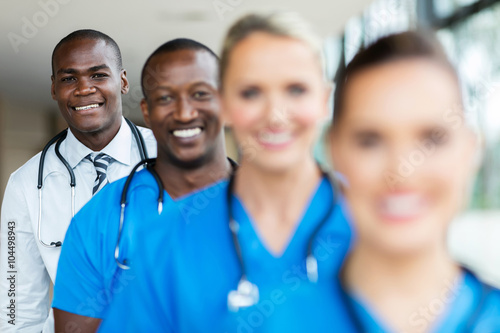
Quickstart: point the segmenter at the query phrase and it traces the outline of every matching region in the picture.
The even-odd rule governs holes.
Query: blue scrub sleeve
[[[91,226],[99,225],[98,218],[94,212],[98,211],[90,201],[73,219],[67,231],[60,256],[54,289],[54,297],[52,307],[79,315],[97,318],[102,318],[110,299],[108,290],[105,285],[106,278],[103,274],[105,256],[107,252],[103,247],[102,232]]]

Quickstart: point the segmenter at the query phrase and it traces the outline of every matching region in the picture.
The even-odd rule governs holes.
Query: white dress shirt
[[[49,291],[50,281],[54,282],[61,248],[47,248],[41,245],[37,236],[39,205],[37,185],[40,156],[40,152],[11,175],[4,196],[1,215],[0,262],[0,332],[54,332],[53,317],[49,302]],[[55,145],[52,145],[46,154],[43,175],[41,238],[47,244],[59,241],[64,242],[64,237],[72,217],[71,210],[71,189],[69,184],[70,178],[68,171],[55,154]],[[76,213],[92,196],[92,191],[96,177],[96,171],[92,162],[84,157],[94,152],[78,141],[69,129],[66,139],[60,145],[60,152],[73,169],[76,180],[75,193],[75,205]],[[128,125],[122,117],[122,123],[118,133],[102,151],[114,159],[107,169],[107,180],[112,182],[128,175],[134,165],[140,161],[139,148]],[[156,142],[150,129],[138,128],[144,138],[149,157],[156,157]],[[8,262],[9,252],[8,243],[10,230],[15,232],[14,264]],[[9,310],[10,301],[15,300],[15,325],[10,324]],[[10,282],[15,280],[13,289]],[[15,297],[11,294],[14,288]],[[14,274],[14,279],[8,280]],[[7,273],[13,271],[17,273]]]

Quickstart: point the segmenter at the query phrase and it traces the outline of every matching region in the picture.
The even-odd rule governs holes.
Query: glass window
[[[438,35],[456,66],[461,77],[464,91],[467,116],[477,128],[482,138],[483,148],[483,163],[479,171],[473,194],[472,207],[481,209],[500,208],[500,71],[500,41],[500,3],[487,9],[483,10],[451,28],[441,29]]]
[[[436,17],[439,18],[448,17],[456,11],[463,7],[470,5],[479,1],[477,0],[432,0],[432,4],[434,11]],[[425,1],[427,0],[422,0]]]

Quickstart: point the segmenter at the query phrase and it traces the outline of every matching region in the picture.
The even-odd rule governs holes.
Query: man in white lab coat
[[[108,183],[128,175],[133,166],[142,159],[140,151],[145,149],[150,157],[156,157],[156,142],[150,130],[136,127],[122,118],[122,94],[128,93],[129,85],[122,63],[120,51],[115,41],[103,33],[92,30],[78,30],[59,41],[52,54],[52,80],[51,93],[69,127],[58,149],[61,155],[67,162],[75,177],[75,211],[79,210],[92,196]],[[40,208],[37,184],[41,154],[37,154],[11,175],[6,189],[2,206],[0,252],[0,332],[54,332],[53,314],[49,313],[49,286],[55,279],[61,244],[72,217],[72,191],[70,185],[70,173],[56,152],[54,143],[46,152],[42,176],[42,199]],[[144,142],[141,146],[141,134]]]

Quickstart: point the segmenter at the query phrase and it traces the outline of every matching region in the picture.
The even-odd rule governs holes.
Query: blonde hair
[[[219,74],[220,85],[222,90],[224,80],[224,76],[228,67],[231,53],[237,44],[253,33],[258,32],[262,32],[277,36],[293,38],[306,43],[317,57],[320,65],[321,72],[325,78],[325,64],[322,44],[322,39],[316,34],[311,25],[295,12],[275,12],[266,14],[250,14],[241,18],[231,26],[224,40],[220,61]]]

